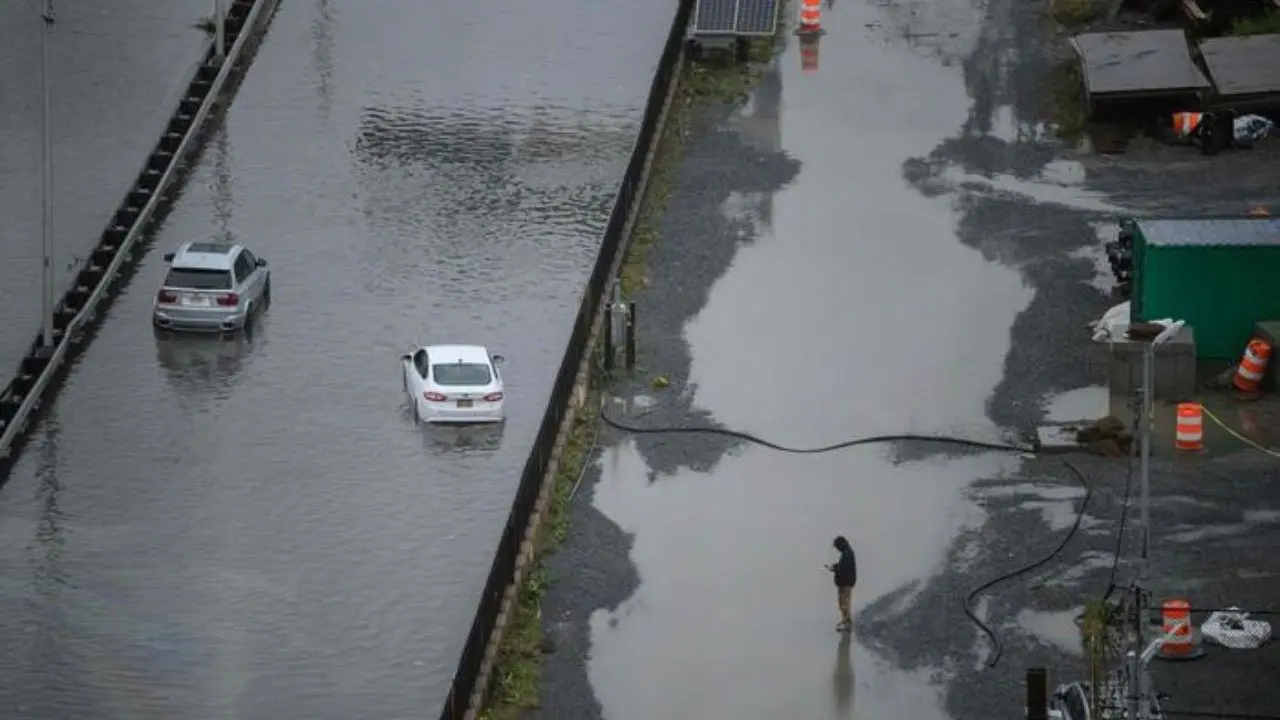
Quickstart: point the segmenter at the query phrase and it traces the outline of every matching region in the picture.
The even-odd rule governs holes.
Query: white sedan
[[[505,359],[500,355],[491,355],[485,347],[462,345],[435,345],[421,347],[402,356],[404,387],[414,408],[416,419],[427,423],[491,423],[503,421],[504,384],[499,369]]]

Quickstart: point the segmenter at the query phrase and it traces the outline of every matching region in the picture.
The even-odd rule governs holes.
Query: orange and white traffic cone
[[[819,64],[819,42],[821,33],[803,34],[800,39],[800,50],[801,66],[802,72],[809,74],[817,72]]]
[[[802,0],[799,19],[799,26],[795,32],[799,35],[806,35],[821,34],[823,31],[821,27],[821,0]]]
[[[1272,349],[1269,343],[1259,338],[1249,341],[1233,381],[1233,385],[1238,392],[1249,395],[1257,395],[1261,389],[1261,384],[1266,372]]]

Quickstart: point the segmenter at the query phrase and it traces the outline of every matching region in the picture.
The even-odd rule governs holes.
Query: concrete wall
[[[185,81],[198,61],[203,32],[194,26],[212,10],[212,0],[54,0],[57,19],[49,44],[54,180],[55,272],[58,298],[70,283],[72,265],[87,254],[134,178],[185,89]],[[41,325],[41,149],[40,22],[38,0],[0,4],[0,218],[0,373],[11,373]]]

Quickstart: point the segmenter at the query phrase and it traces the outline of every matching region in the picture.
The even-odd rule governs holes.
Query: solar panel
[[[769,36],[776,32],[780,4],[778,0],[698,0],[691,35],[704,35]]]
[[[779,0],[741,0],[738,7],[736,21],[736,32],[740,35],[773,35],[776,31],[779,8]]]

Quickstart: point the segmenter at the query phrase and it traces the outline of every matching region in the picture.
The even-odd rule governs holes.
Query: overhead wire
[[[1037,449],[1030,446],[993,442],[950,436],[911,433],[878,435],[852,439],[824,446],[802,448],[783,445],[746,432],[706,426],[666,426],[648,427],[633,425],[610,416],[606,411],[606,405],[602,402],[600,413],[602,424],[633,434],[698,434],[725,437],[792,454],[821,454],[863,445],[912,441],[966,447],[977,449],[1028,454],[1037,454]],[[990,669],[997,664],[1003,653],[1003,642],[997,633],[973,611],[972,604],[976,597],[1000,584],[1034,571],[1056,558],[1078,532],[1092,496],[1092,488],[1083,472],[1070,462],[1063,460],[1066,466],[1084,489],[1085,493],[1074,522],[1061,541],[1051,552],[1039,559],[985,582],[966,596],[963,606],[965,614],[992,642],[993,650],[985,665]]]

